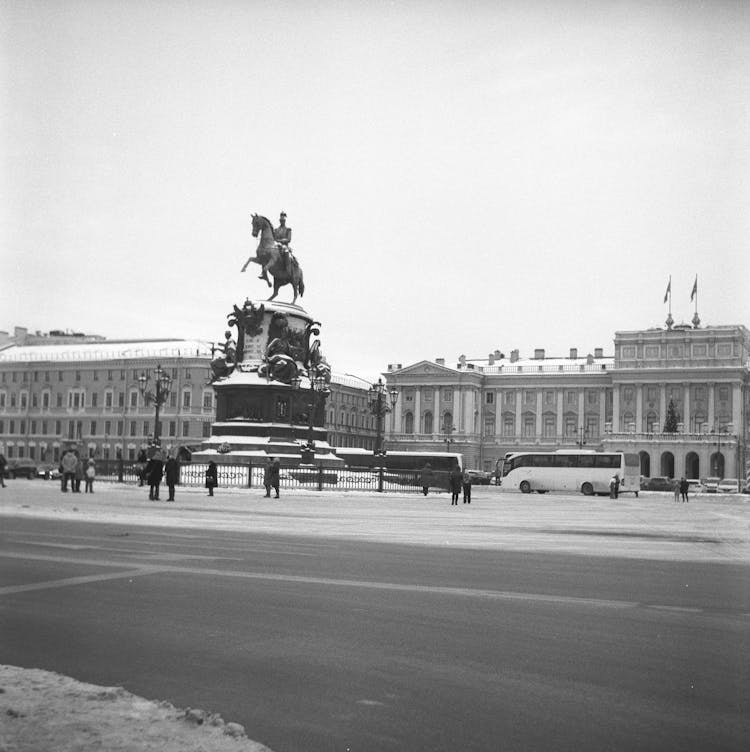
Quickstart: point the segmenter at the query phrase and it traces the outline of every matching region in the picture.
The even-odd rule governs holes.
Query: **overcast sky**
[[[613,348],[614,331],[664,325],[664,290],[671,273],[675,320],[691,320],[690,291],[697,273],[703,324],[750,324],[750,4],[741,2],[351,2],[157,1],[17,2],[0,1],[1,76],[0,328],[70,329],[114,337],[174,336],[220,340],[233,303],[268,296],[256,266],[238,273],[258,244],[249,231],[253,211],[276,221],[284,208],[305,277],[304,308],[322,323],[322,347],[334,369],[373,377],[392,362],[483,357],[494,350],[546,348],[548,356]],[[289,287],[278,298],[291,301]]]

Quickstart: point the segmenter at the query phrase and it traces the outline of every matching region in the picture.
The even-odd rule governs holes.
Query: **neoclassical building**
[[[542,348],[525,358],[516,349],[507,357],[497,350],[482,361],[460,357],[455,366],[446,366],[444,359],[417,362],[407,367],[392,363],[387,370],[388,387],[399,390],[398,402],[388,421],[388,448],[461,451],[467,465],[489,470],[508,452],[576,447],[625,451],[640,454],[642,475],[698,478],[713,475],[744,479],[747,469],[748,412],[750,408],[750,333],[743,325],[696,328],[683,324],[674,327],[615,332],[614,355],[605,355],[601,347],[583,356],[573,347],[566,357],[549,357]],[[663,432],[670,400],[678,417],[677,432]]]

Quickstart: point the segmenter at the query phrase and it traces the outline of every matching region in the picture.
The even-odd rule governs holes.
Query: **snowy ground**
[[[5,752],[127,752],[151,750],[165,752],[260,752],[267,750],[265,746],[247,739],[243,727],[197,709],[178,709],[169,704],[150,701],[133,695],[118,687],[100,687],[42,670],[0,665],[0,751]]]
[[[474,487],[473,504],[450,507],[449,494],[391,494],[294,491],[282,493],[282,500],[263,499],[258,489],[220,489],[210,500],[200,488],[179,488],[176,503],[147,501],[147,488],[97,483],[95,495],[61,493],[56,482],[12,481],[0,493],[0,518],[13,516],[157,526],[192,527],[395,542],[420,545],[575,552],[579,554],[678,560],[729,561],[750,564],[750,495],[694,496],[689,504],[674,503],[671,494],[649,493],[612,500],[577,496],[506,494],[493,487]],[[246,737],[243,728],[201,710],[177,709],[170,705],[133,696],[121,688],[97,687],[42,670],[0,666],[0,752],[106,752],[159,750],[163,752],[247,752],[267,749]]]

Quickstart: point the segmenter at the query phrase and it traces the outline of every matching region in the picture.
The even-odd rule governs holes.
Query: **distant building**
[[[398,402],[387,423],[387,448],[462,451],[467,465],[492,471],[497,460],[512,451],[584,447],[591,449],[622,450],[640,455],[642,475],[697,478],[714,475],[744,479],[747,469],[748,414],[750,410],[750,333],[743,325],[696,328],[684,325],[666,329],[615,332],[615,355],[604,355],[603,348],[582,356],[572,347],[567,357],[548,357],[543,349],[535,349],[533,357],[522,358],[516,349],[507,357],[497,350],[485,359],[460,358],[456,366],[446,366],[444,359],[388,367],[388,385],[399,390]],[[670,399],[679,417],[677,433],[663,432]]]
[[[16,326],[13,335],[0,331],[0,450],[8,459],[27,458],[41,462],[58,463],[62,449],[73,443],[88,457],[133,459],[154,434],[155,409],[141,395],[138,378],[143,372],[153,377],[153,370],[160,364],[172,378],[170,394],[160,412],[159,434],[163,447],[197,447],[209,436],[215,417],[214,390],[210,384],[211,343],[197,340],[170,339],[156,340],[108,340],[101,336],[57,331],[30,334],[26,328]],[[353,375],[333,373],[326,411],[330,443],[335,446],[374,448],[376,432],[375,420],[367,408],[367,391],[371,384]]]

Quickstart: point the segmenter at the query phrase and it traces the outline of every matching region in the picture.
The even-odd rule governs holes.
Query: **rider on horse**
[[[293,256],[292,250],[289,244],[291,240],[292,229],[286,225],[286,214],[283,210],[280,215],[279,226],[273,230],[273,235],[282,256],[287,273],[291,274],[291,264]],[[263,267],[259,279],[265,280],[269,285],[271,284],[267,274],[272,261],[271,258]]]

